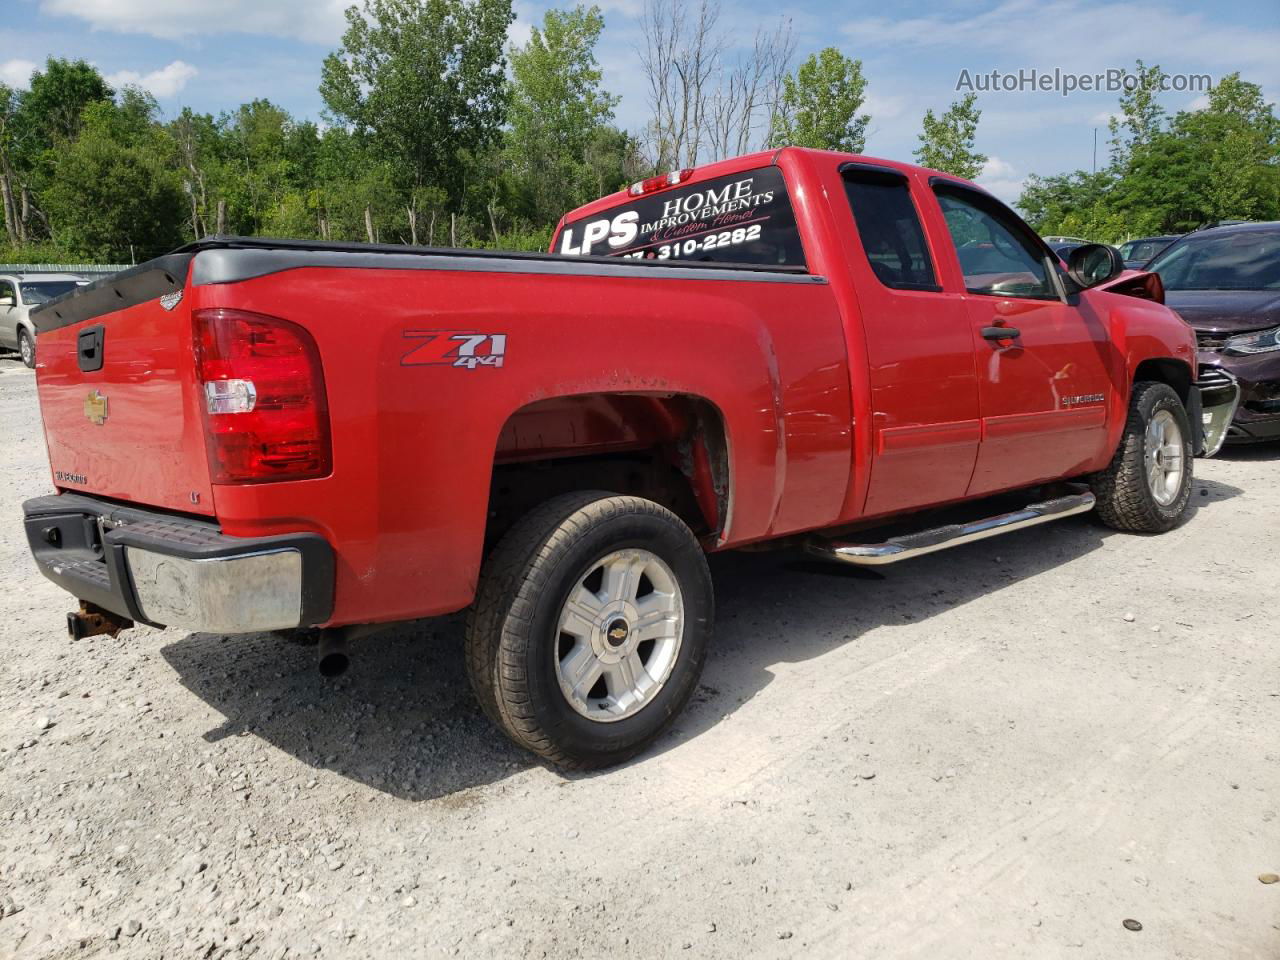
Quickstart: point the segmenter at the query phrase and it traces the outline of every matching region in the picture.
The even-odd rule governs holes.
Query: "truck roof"
[[[0,268],[0,278],[16,280],[20,282],[27,281],[39,281],[62,282],[72,281],[78,282],[86,279],[83,275],[64,273],[20,271],[7,271]]]
[[[982,190],[980,186],[955,175],[925,167],[866,155],[791,146],[756,152],[695,167],[691,175],[681,182],[681,186],[764,166],[777,165],[779,157],[784,153],[820,160],[831,159],[899,170],[904,173],[916,172],[929,176],[941,177]],[[567,221],[578,219],[637,199],[624,189],[590,202],[566,213],[557,224],[557,234]]]

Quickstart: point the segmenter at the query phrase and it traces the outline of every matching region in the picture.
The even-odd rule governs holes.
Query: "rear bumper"
[[[323,537],[312,533],[256,538],[223,536],[217,524],[73,494],[63,494],[32,499],[23,504],[28,542],[41,573],[76,597],[133,620],[154,625],[217,633],[245,633],[323,624],[330,618],[333,602],[334,562],[332,550]]]

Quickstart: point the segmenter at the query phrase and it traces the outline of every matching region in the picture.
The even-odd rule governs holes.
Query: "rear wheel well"
[[[1193,382],[1192,372],[1185,362],[1171,358],[1152,358],[1141,361],[1134,372],[1134,382],[1155,381],[1164,383],[1172,387],[1179,396],[1185,406],[1189,405],[1190,389]]]
[[[583,490],[601,490],[642,497],[667,507],[700,536],[715,536],[725,528],[729,501],[728,455],[723,419],[716,407],[702,398],[687,395],[587,394],[539,401],[518,410],[509,418],[500,435],[491,478],[485,537],[486,550],[532,508],[558,495]]]

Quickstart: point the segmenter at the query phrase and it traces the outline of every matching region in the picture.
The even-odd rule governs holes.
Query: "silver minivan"
[[[17,350],[27,367],[35,367],[36,341],[35,328],[29,315],[32,308],[89,282],[83,277],[66,273],[0,273],[0,349]]]

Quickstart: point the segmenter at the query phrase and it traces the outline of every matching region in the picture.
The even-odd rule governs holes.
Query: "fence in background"
[[[0,264],[0,273],[66,273],[88,275],[101,275],[112,274],[130,268],[128,264],[39,264],[22,263],[18,264]]]

